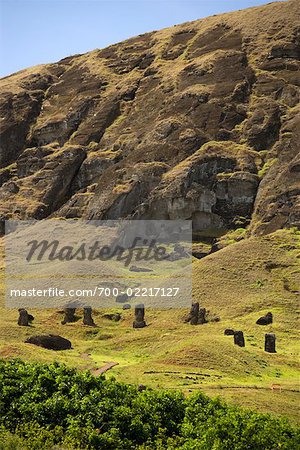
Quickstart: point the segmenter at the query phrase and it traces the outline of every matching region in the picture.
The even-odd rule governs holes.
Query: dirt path
[[[99,376],[109,370],[115,366],[116,366],[120,363],[114,362],[109,362],[100,368],[93,370],[92,373],[95,376]]]

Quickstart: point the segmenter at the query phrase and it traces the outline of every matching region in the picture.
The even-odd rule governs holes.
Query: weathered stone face
[[[243,11],[210,18],[139,36],[101,50],[66,58],[60,62],[28,69],[0,80],[0,109],[0,220],[57,217],[99,219],[125,218],[192,219],[195,232],[214,238],[235,227],[242,217],[243,224],[249,224],[253,234],[265,234],[286,226],[300,226],[299,158],[300,120],[299,1],[290,0]]]
[[[90,307],[84,307],[83,314],[84,312],[83,323],[84,325],[91,326],[96,326],[96,325],[93,319],[92,314],[92,308]]]
[[[276,338],[275,334],[265,334],[265,351],[269,353],[276,353]]]
[[[142,328],[146,327],[146,323],[144,318],[145,314],[145,308],[143,304],[139,304],[135,306],[135,318],[133,324],[133,328]]]

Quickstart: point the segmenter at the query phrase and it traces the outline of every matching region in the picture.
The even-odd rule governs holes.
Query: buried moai
[[[84,325],[91,326],[95,327],[96,325],[93,319],[92,314],[92,308],[90,307],[84,307],[83,312],[84,313],[83,322]]]
[[[234,344],[237,345],[241,347],[245,347],[245,343],[244,336],[242,331],[234,331]]]
[[[29,326],[32,321],[34,320],[34,316],[28,313],[26,309],[22,308],[21,308],[17,311],[19,312],[18,325],[23,326]]]
[[[266,333],[265,336],[265,351],[269,353],[276,353],[276,338],[275,334],[271,333]]]
[[[234,330],[232,329],[225,329],[224,331],[224,335],[230,336],[228,335],[234,335]]]
[[[135,319],[133,323],[133,328],[141,328],[146,327],[146,323],[144,319],[145,313],[145,309],[144,304],[139,304],[135,306]]]
[[[65,316],[64,317],[63,321],[61,322],[63,325],[67,323],[72,323],[76,321],[75,313],[76,309],[74,308],[65,308],[64,311]]]

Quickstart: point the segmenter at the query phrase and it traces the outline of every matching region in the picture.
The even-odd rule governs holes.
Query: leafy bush
[[[227,405],[218,399],[210,399],[200,392],[186,400],[182,393],[147,389],[140,393],[136,387],[100,377],[94,377],[88,372],[79,372],[74,369],[55,363],[49,365],[25,363],[19,360],[5,361],[1,360],[0,365],[0,450],[19,449],[93,449],[116,450],[136,449],[143,450],[157,449],[212,450],[296,450],[300,444],[300,435],[287,421]]]

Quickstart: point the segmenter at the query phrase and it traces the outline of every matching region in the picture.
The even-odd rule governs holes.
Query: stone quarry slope
[[[249,225],[254,234],[266,234],[283,227],[300,226],[300,168],[299,149],[300,127],[300,2],[292,0],[208,18],[141,35],[107,48],[65,58],[57,63],[33,67],[4,78],[0,82],[1,137],[0,160],[0,220],[55,217],[102,219],[126,218],[193,219],[195,230],[213,238],[235,227]]]

